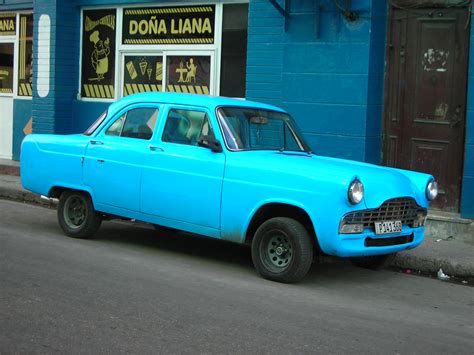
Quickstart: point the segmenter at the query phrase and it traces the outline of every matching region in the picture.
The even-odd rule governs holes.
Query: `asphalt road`
[[[355,268],[345,263],[314,265],[306,279],[298,285],[284,285],[260,279],[254,272],[248,247],[179,234],[163,234],[146,227],[106,221],[95,240],[76,240],[64,236],[58,227],[54,210],[0,200],[0,353],[24,352],[113,353],[117,352],[176,353],[372,353],[474,353],[474,288],[390,271],[377,272]]]

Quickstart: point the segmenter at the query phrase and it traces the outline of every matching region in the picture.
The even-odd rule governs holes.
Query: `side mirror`
[[[211,151],[218,153],[222,152],[223,150],[221,145],[219,141],[212,136],[208,135],[204,135],[199,138],[197,142],[199,146],[204,147],[211,149]]]

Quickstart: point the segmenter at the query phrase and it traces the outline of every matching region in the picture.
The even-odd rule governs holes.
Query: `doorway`
[[[465,8],[430,8],[413,10],[391,9],[387,43],[387,69],[385,83],[384,136],[383,161],[385,165],[433,174],[438,181],[440,189],[439,197],[433,202],[433,207],[456,213],[459,209],[464,149],[467,66],[469,47],[469,10]]]
[[[0,39],[0,159],[12,159],[13,119],[13,97],[14,75],[14,41],[5,41]]]

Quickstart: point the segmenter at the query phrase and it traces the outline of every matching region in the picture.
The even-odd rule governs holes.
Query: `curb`
[[[436,274],[441,268],[444,273],[452,277],[461,278],[474,278],[474,265],[469,265],[461,264],[449,259],[413,255],[408,252],[399,252],[394,260],[391,264],[391,266],[403,269],[410,269],[419,271],[423,273]]]
[[[26,191],[17,190],[17,189],[0,186],[0,199],[4,199],[19,202],[25,203],[29,203],[46,207],[51,207],[51,203],[48,201],[43,199],[39,196],[30,192]]]

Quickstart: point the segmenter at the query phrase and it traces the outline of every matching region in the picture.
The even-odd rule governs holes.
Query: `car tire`
[[[350,258],[350,262],[355,266],[367,269],[375,270],[379,270],[387,266],[389,266],[395,257],[396,253],[382,255],[368,256],[362,257]]]
[[[61,194],[58,206],[57,213],[59,225],[66,235],[76,238],[91,238],[96,233],[100,226],[102,221],[102,217],[101,214],[95,211],[91,198],[88,194],[80,191],[67,190]]]
[[[303,225],[294,219],[283,217],[277,217],[266,221],[258,228],[252,242],[252,259],[256,270],[263,278],[284,283],[292,283],[300,281],[307,273],[311,266],[313,258],[313,246],[311,242],[310,235]]]

